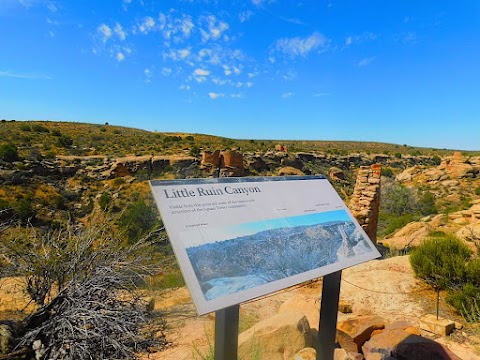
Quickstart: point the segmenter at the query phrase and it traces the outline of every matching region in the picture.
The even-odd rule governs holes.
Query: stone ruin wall
[[[380,204],[381,180],[381,168],[379,164],[369,166],[362,166],[358,173],[354,190],[349,207],[352,213],[370,238],[376,245],[377,235],[377,229]]]
[[[205,151],[202,155],[201,166],[205,168],[213,167],[219,169],[219,173],[220,177],[240,176],[244,176],[244,161],[243,156],[240,152],[228,150],[224,151],[217,150],[214,152]]]

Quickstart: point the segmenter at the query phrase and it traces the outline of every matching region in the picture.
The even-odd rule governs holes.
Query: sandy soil
[[[432,290],[414,277],[407,256],[380,260],[375,260],[344,270],[342,275],[341,300],[351,304],[355,314],[370,313],[382,316],[388,323],[399,320],[407,320],[417,327],[419,318],[425,314],[434,311],[435,295]],[[165,292],[156,296],[156,310],[163,311],[168,324],[167,337],[172,343],[172,347],[164,351],[147,355],[143,355],[142,359],[184,360],[201,359],[196,350],[204,354],[210,349],[213,343],[214,325],[214,315],[197,316],[187,288],[182,288]],[[306,314],[311,326],[318,329],[318,314],[320,306],[322,282],[318,281],[306,285],[285,290],[266,297],[241,305],[240,328],[251,325],[257,321],[267,318],[281,311],[292,309],[300,309]],[[443,343],[464,360],[480,360],[480,344],[475,337],[464,331],[456,331],[454,335],[436,340]],[[440,315],[455,320],[461,320],[442,302]],[[339,313],[339,321],[352,316]],[[425,332],[424,336],[431,336]]]

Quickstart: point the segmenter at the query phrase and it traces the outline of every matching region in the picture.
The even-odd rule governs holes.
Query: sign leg
[[[215,324],[215,352],[214,356],[215,360],[237,360],[238,344],[239,313],[239,305],[234,305],[230,307],[216,311]]]
[[[338,311],[341,277],[342,271],[337,271],[337,272],[324,276],[323,281],[322,295],[320,313],[319,335],[318,336],[319,345],[317,355],[317,360],[334,360],[334,354]]]

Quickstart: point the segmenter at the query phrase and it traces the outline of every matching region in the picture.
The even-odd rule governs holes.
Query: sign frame
[[[323,176],[285,176],[281,177],[259,177],[159,180],[150,181],[152,191],[176,256],[199,315],[230,307],[306,281],[339,271],[345,268],[379,257],[379,252],[355,219],[328,180]],[[230,293],[222,294],[218,297],[206,298],[205,287],[216,281],[202,282],[198,279],[202,275],[192,262],[192,250],[205,245],[221,243],[230,240],[221,231],[233,233],[232,229],[236,227],[232,217],[238,218],[240,223],[259,216],[260,220],[244,227],[264,226],[268,229],[282,219],[295,223],[319,214],[332,213],[336,211],[342,219],[346,219],[353,225],[356,236],[361,235],[362,241],[368,245],[369,251],[361,255],[339,261],[306,271],[281,278]],[[214,236],[217,240],[207,239],[205,244],[196,244],[204,237]],[[217,292],[225,291],[226,285],[214,286]],[[235,199],[229,208],[227,199]],[[227,281],[222,276],[218,282]],[[237,189],[247,189],[244,193]],[[190,247],[184,246],[190,241]],[[209,254],[206,249],[202,254]],[[313,208],[313,203],[319,206]],[[224,222],[230,222],[226,227]],[[296,203],[292,205],[292,198]]]

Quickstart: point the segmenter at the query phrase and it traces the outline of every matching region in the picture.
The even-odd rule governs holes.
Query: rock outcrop
[[[239,335],[238,346],[238,352],[239,358],[248,359],[277,360],[291,359],[298,352],[304,348],[310,347],[312,343],[309,324],[304,314],[300,312],[293,311],[278,314],[260,322]]]

